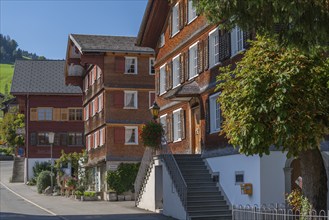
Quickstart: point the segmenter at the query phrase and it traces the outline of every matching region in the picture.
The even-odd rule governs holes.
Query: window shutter
[[[160,91],[160,73],[159,69],[156,69],[155,74],[155,91],[157,96],[159,95]]]
[[[209,38],[207,37],[204,41],[204,45],[203,43],[204,49],[204,70],[207,70],[209,67]]]
[[[30,136],[30,144],[33,146],[37,145],[37,141],[36,137],[37,139],[36,133],[31,133]]]
[[[184,18],[185,16],[185,24],[188,24],[188,20],[189,20],[188,16],[189,12],[188,1],[190,0],[183,0],[185,5],[184,7],[185,11]]]
[[[172,129],[173,131],[172,126],[172,115],[167,115],[166,120],[166,125],[167,129],[166,127],[167,131],[166,132],[167,136],[166,139],[167,137],[167,142],[172,142]]]
[[[182,109],[180,112],[181,127],[181,138],[182,140],[185,139],[186,135],[185,137],[185,111]]]
[[[209,101],[209,97],[206,101],[205,106],[205,117],[206,129],[206,133],[209,134],[210,132],[210,112]]]
[[[249,45],[248,39],[249,40],[251,40],[251,32],[247,30],[248,31],[243,31],[243,48],[247,48]]]
[[[184,63],[185,77],[186,82],[189,78],[189,51],[186,51],[184,54]]]
[[[178,8],[179,6],[179,24],[181,30],[184,26],[184,1],[182,1],[180,2]]]
[[[99,110],[99,100],[97,96],[95,99],[95,112],[97,113]]]
[[[68,109],[66,108],[62,108],[60,109],[61,113],[61,121],[67,121],[68,119]]]
[[[60,121],[61,119],[61,112],[60,114],[61,110],[60,108],[53,108],[53,120],[56,121]]]
[[[169,19],[168,25],[169,33],[169,38],[171,38],[172,34],[172,14],[173,12],[171,8]]]
[[[115,127],[114,130],[114,143],[120,144],[124,144],[125,142],[125,128],[123,127]]]
[[[103,145],[105,145],[105,141],[106,129],[104,128],[100,131],[102,131],[102,141]]]
[[[125,71],[125,58],[123,57],[116,56],[115,59],[115,72],[118,73],[124,73]]]
[[[231,54],[231,36],[230,32],[224,31],[224,34],[222,30],[222,32],[219,36],[219,56],[220,62],[225,60],[226,59],[230,58]]]
[[[37,108],[30,108],[30,121],[37,121],[38,119]]]
[[[180,67],[180,74],[179,72],[180,76],[180,83],[183,84],[185,80],[185,71],[184,58],[184,54],[183,52],[180,56],[180,65],[179,63]]]
[[[197,44],[198,56],[198,61],[197,59],[198,65],[198,72],[199,74],[203,72],[203,42],[201,41]]]
[[[170,90],[172,87],[172,61],[166,64],[166,90]]]
[[[123,108],[124,104],[124,92],[122,91],[115,91],[113,95],[114,95],[114,107],[121,108]]]

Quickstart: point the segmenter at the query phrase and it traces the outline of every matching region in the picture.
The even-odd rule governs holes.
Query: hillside
[[[5,94],[6,92],[10,93],[11,84],[14,71],[14,65],[8,64],[0,64],[0,93]],[[6,88],[7,86],[7,90]],[[8,91],[5,91],[6,90]]]

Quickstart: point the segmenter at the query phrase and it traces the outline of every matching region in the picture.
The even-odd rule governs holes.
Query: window
[[[190,0],[188,2],[188,21],[189,23],[193,21],[197,16],[196,12],[196,8],[193,6],[193,2],[194,1]]]
[[[88,86],[88,75],[86,75],[84,79],[84,91],[87,92],[88,88],[89,84]]]
[[[82,144],[82,133],[68,133],[68,145],[79,146],[83,145]]]
[[[69,109],[69,119],[70,121],[75,120],[82,120],[82,109],[78,108],[76,109]]]
[[[235,174],[235,185],[239,185],[243,183],[244,183],[244,171],[236,171]]]
[[[49,136],[47,132],[40,132],[42,133],[38,133],[38,143],[36,144],[41,145],[50,145],[49,142]]]
[[[172,77],[173,83],[172,81],[173,88],[178,87],[176,86],[180,85],[180,55],[177,55],[177,56],[173,58],[172,63]]]
[[[96,74],[96,79],[99,79],[101,75],[101,68],[97,66],[96,69],[97,73]]]
[[[100,143],[99,144],[100,146],[104,145],[104,134],[105,136],[104,132],[105,134],[105,130],[103,127],[99,132],[99,137]]]
[[[196,43],[190,47],[189,50],[189,79],[191,79],[197,76],[198,72],[198,56],[197,43]]]
[[[164,65],[160,67],[160,77],[159,75],[160,79],[159,81],[160,85],[159,84],[160,91],[160,95],[166,92],[165,87],[166,89],[166,72],[165,65]]]
[[[150,75],[154,75],[155,73],[154,65],[155,61],[155,58],[149,58],[149,73]]]
[[[137,91],[124,91],[124,104],[125,102],[124,108],[129,109],[137,109]]]
[[[94,134],[94,148],[97,148],[98,146],[98,137],[99,133],[97,130]]]
[[[219,31],[217,27],[216,29],[209,33],[209,64],[210,68],[214,66],[219,63]]]
[[[138,127],[136,126],[125,126],[125,144],[138,144]]]
[[[137,74],[137,58],[135,57],[125,57],[125,73],[128,74]]]
[[[168,133],[167,128],[167,120],[166,122],[167,118],[167,114],[160,116],[160,123],[162,124],[164,132],[164,136],[167,137],[167,131]],[[167,140],[168,142],[168,137]]]
[[[67,133],[55,133],[54,140],[54,145],[57,146],[66,146],[67,144]]]
[[[209,99],[209,104],[210,122],[210,132],[212,133],[220,131],[221,120],[220,105],[217,101],[217,100],[219,93],[217,93],[215,94],[210,96]]]
[[[30,143],[33,147],[33,145],[37,145],[37,138],[36,133],[31,133],[30,136]]]
[[[85,106],[85,120],[86,122],[89,118],[89,105]]]
[[[89,151],[91,148],[91,137],[89,134],[87,137],[87,150]]]
[[[178,109],[173,112],[173,140],[174,142],[181,141],[181,126],[182,128],[181,121],[181,110],[183,109]]]
[[[103,94],[100,94],[98,97],[98,112],[101,112],[103,109]]]
[[[153,107],[152,106],[155,100],[155,92],[154,91],[150,91],[149,94],[149,107]]]
[[[233,56],[237,54],[244,49],[243,46],[243,32],[237,25],[236,27],[232,29],[231,34],[231,55]]]
[[[165,44],[165,36],[163,32],[160,37],[160,47],[163,47]]]
[[[93,117],[96,113],[95,104],[95,100],[94,100],[90,103],[91,107],[91,114]]]
[[[52,108],[38,108],[38,120],[44,120],[48,121],[52,120]]]
[[[178,3],[173,7],[172,12],[172,31],[171,35],[173,36],[179,32],[179,3]]]

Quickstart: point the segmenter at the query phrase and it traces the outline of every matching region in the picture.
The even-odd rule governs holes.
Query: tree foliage
[[[246,52],[244,57],[233,70],[228,67],[221,67],[221,74],[217,77],[219,82],[217,86],[222,92],[219,98],[223,115],[225,119],[223,128],[230,143],[236,146],[240,146],[240,152],[248,155],[257,154],[269,154],[271,145],[288,152],[288,157],[297,155],[302,151],[317,148],[324,137],[328,133],[329,123],[329,91],[327,84],[329,77],[329,60],[320,48],[316,53],[310,54],[297,49],[287,48],[281,46],[269,38],[258,36],[258,40],[253,42],[251,49]]]
[[[19,128],[24,128],[25,124],[24,120],[25,116],[23,114],[19,114],[7,113],[4,117],[2,121],[0,121],[0,136],[3,141],[7,143],[10,147],[23,146],[24,144],[24,136],[16,134],[16,130]]]
[[[284,0],[275,0],[271,1],[253,0],[194,0],[198,12],[205,15],[211,23],[222,23],[226,29],[230,29],[236,25],[240,26],[243,30],[248,30],[252,29],[262,35],[267,34],[272,36],[278,32],[278,40],[286,45],[291,45],[306,49],[310,49],[315,45],[328,46],[329,40],[329,0],[312,0],[308,1],[292,0],[288,1]]]

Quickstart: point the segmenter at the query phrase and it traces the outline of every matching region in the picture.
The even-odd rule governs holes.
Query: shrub
[[[13,154],[13,148],[11,147],[0,147],[0,155],[8,155],[8,156]]]
[[[161,142],[161,138],[164,133],[163,127],[162,124],[155,121],[149,121],[143,126],[141,131],[140,136],[144,145],[145,146],[154,148],[158,148],[160,146]]]
[[[309,201],[306,197],[302,195],[301,191],[297,189],[295,189],[289,194],[287,194],[287,199],[286,199],[289,205],[291,205],[294,211],[295,211],[299,210],[300,212],[301,220],[305,220],[307,215],[311,212],[312,208],[312,206]]]
[[[76,190],[74,193],[75,195],[80,196],[84,195],[84,192],[79,190]]]
[[[37,178],[42,171],[51,171],[51,163],[50,163],[46,161],[44,162],[35,162],[35,164],[33,168],[34,177]]]
[[[66,186],[73,187],[75,188],[77,186],[78,182],[77,178],[73,177],[69,177],[67,180],[66,184],[68,185]]]
[[[119,195],[127,191],[133,191],[134,187],[134,185],[133,185],[137,175],[139,167],[139,164],[121,163],[116,171],[108,171],[107,176],[107,181],[109,188],[110,188],[116,191]]]
[[[38,193],[42,193],[47,187],[51,185],[51,172],[49,171],[42,171],[39,175],[37,179],[37,189]]]
[[[88,197],[92,197],[96,196],[96,192],[92,191],[85,191],[83,194],[83,196]]]

